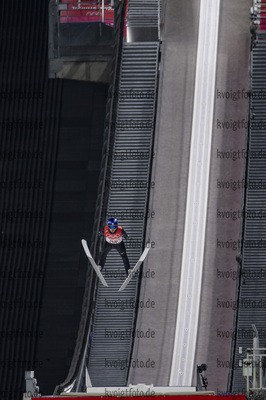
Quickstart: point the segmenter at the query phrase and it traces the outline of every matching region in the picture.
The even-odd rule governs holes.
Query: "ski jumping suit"
[[[123,261],[126,272],[127,275],[130,268],[130,266],[126,251],[125,245],[123,241],[123,238],[127,239],[128,237],[127,233],[126,232],[122,227],[118,226],[115,232],[113,233],[110,232],[108,226],[105,226],[104,230],[105,242],[102,254],[101,253],[100,263],[99,263],[102,268],[103,269],[107,255],[112,249],[116,249],[121,256]]]

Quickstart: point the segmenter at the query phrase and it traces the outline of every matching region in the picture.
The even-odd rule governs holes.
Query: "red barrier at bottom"
[[[102,399],[117,400],[123,400],[127,399],[138,400],[151,400],[152,398],[155,400],[246,400],[245,395],[235,395],[231,394],[219,395],[196,395],[190,394],[192,395],[178,395],[168,396],[170,395],[164,396],[135,396],[137,397],[130,396],[126,397],[92,396],[84,396],[80,397],[72,396],[46,397],[32,398],[32,400],[63,400],[98,400]]]

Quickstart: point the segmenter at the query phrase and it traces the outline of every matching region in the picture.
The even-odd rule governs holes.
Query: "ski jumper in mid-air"
[[[99,232],[99,235],[105,237],[104,247],[101,255],[99,265],[96,264],[91,254],[86,240],[84,239],[81,240],[85,253],[88,258],[90,263],[97,275],[103,285],[107,287],[108,285],[104,277],[101,272],[105,264],[106,258],[108,254],[112,249],[116,249],[121,256],[123,261],[127,276],[125,280],[122,284],[118,291],[124,290],[145,259],[151,247],[147,242],[144,250],[139,259],[132,270],[130,266],[125,246],[123,239],[128,239],[129,237],[123,228],[119,226],[116,218],[110,218],[108,221],[108,225],[106,225],[103,232]]]
[[[130,272],[130,265],[126,251],[125,245],[122,239],[128,239],[129,237],[124,229],[120,226],[118,226],[117,218],[109,218],[107,227],[106,225],[103,232],[99,232],[99,235],[105,237],[105,241],[103,250],[101,255],[99,265],[101,271],[104,267],[107,255],[113,249],[117,250],[121,256],[124,264],[125,269],[127,276]]]

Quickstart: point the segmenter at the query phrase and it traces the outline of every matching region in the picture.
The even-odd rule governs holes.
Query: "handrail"
[[[258,348],[252,347],[254,348],[249,348],[245,349],[244,359],[239,362],[243,368],[243,374],[246,378],[246,392],[248,397],[253,397],[253,395],[260,395],[261,397],[265,397],[266,388],[265,385],[264,370],[263,372],[266,354],[266,348]],[[250,378],[253,378],[251,383]],[[264,396],[261,396],[263,394],[264,392]]]
[[[243,251],[243,247],[245,236],[245,225],[247,213],[247,185],[243,190],[242,194],[241,213],[239,239],[240,246],[239,253],[236,257],[238,277],[236,281],[235,299],[237,306],[235,310],[233,322],[233,330],[234,334],[232,338],[231,353],[232,365],[235,365],[237,340],[239,311],[240,309],[240,293],[242,277],[243,269],[242,259]],[[247,105],[247,118],[248,124],[245,133],[245,149],[248,155],[249,154],[250,148],[250,121],[252,112],[251,107],[251,96],[248,96]],[[249,157],[246,157],[244,161],[243,176],[243,180],[247,183],[248,177]],[[228,372],[227,390],[230,391],[234,389],[232,389],[233,383],[233,370],[231,367]],[[251,51],[249,54],[249,78],[251,75],[251,62],[252,64]],[[251,36],[251,49],[253,46],[252,44],[253,40]],[[249,87],[251,83],[249,79]]]

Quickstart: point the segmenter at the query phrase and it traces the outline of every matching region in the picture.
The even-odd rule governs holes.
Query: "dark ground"
[[[22,2],[11,0],[0,4],[0,46],[1,50],[0,67],[0,205],[1,227],[0,250],[0,334],[0,400],[22,400],[22,393],[25,389],[24,370],[34,370],[42,394],[52,394],[56,385],[61,383],[66,377],[74,349],[79,324],[87,263],[79,241],[84,235],[90,242],[90,234],[93,222],[101,158],[107,86],[105,84],[54,80],[48,79],[47,61],[48,13],[48,0],[26,0]]]

